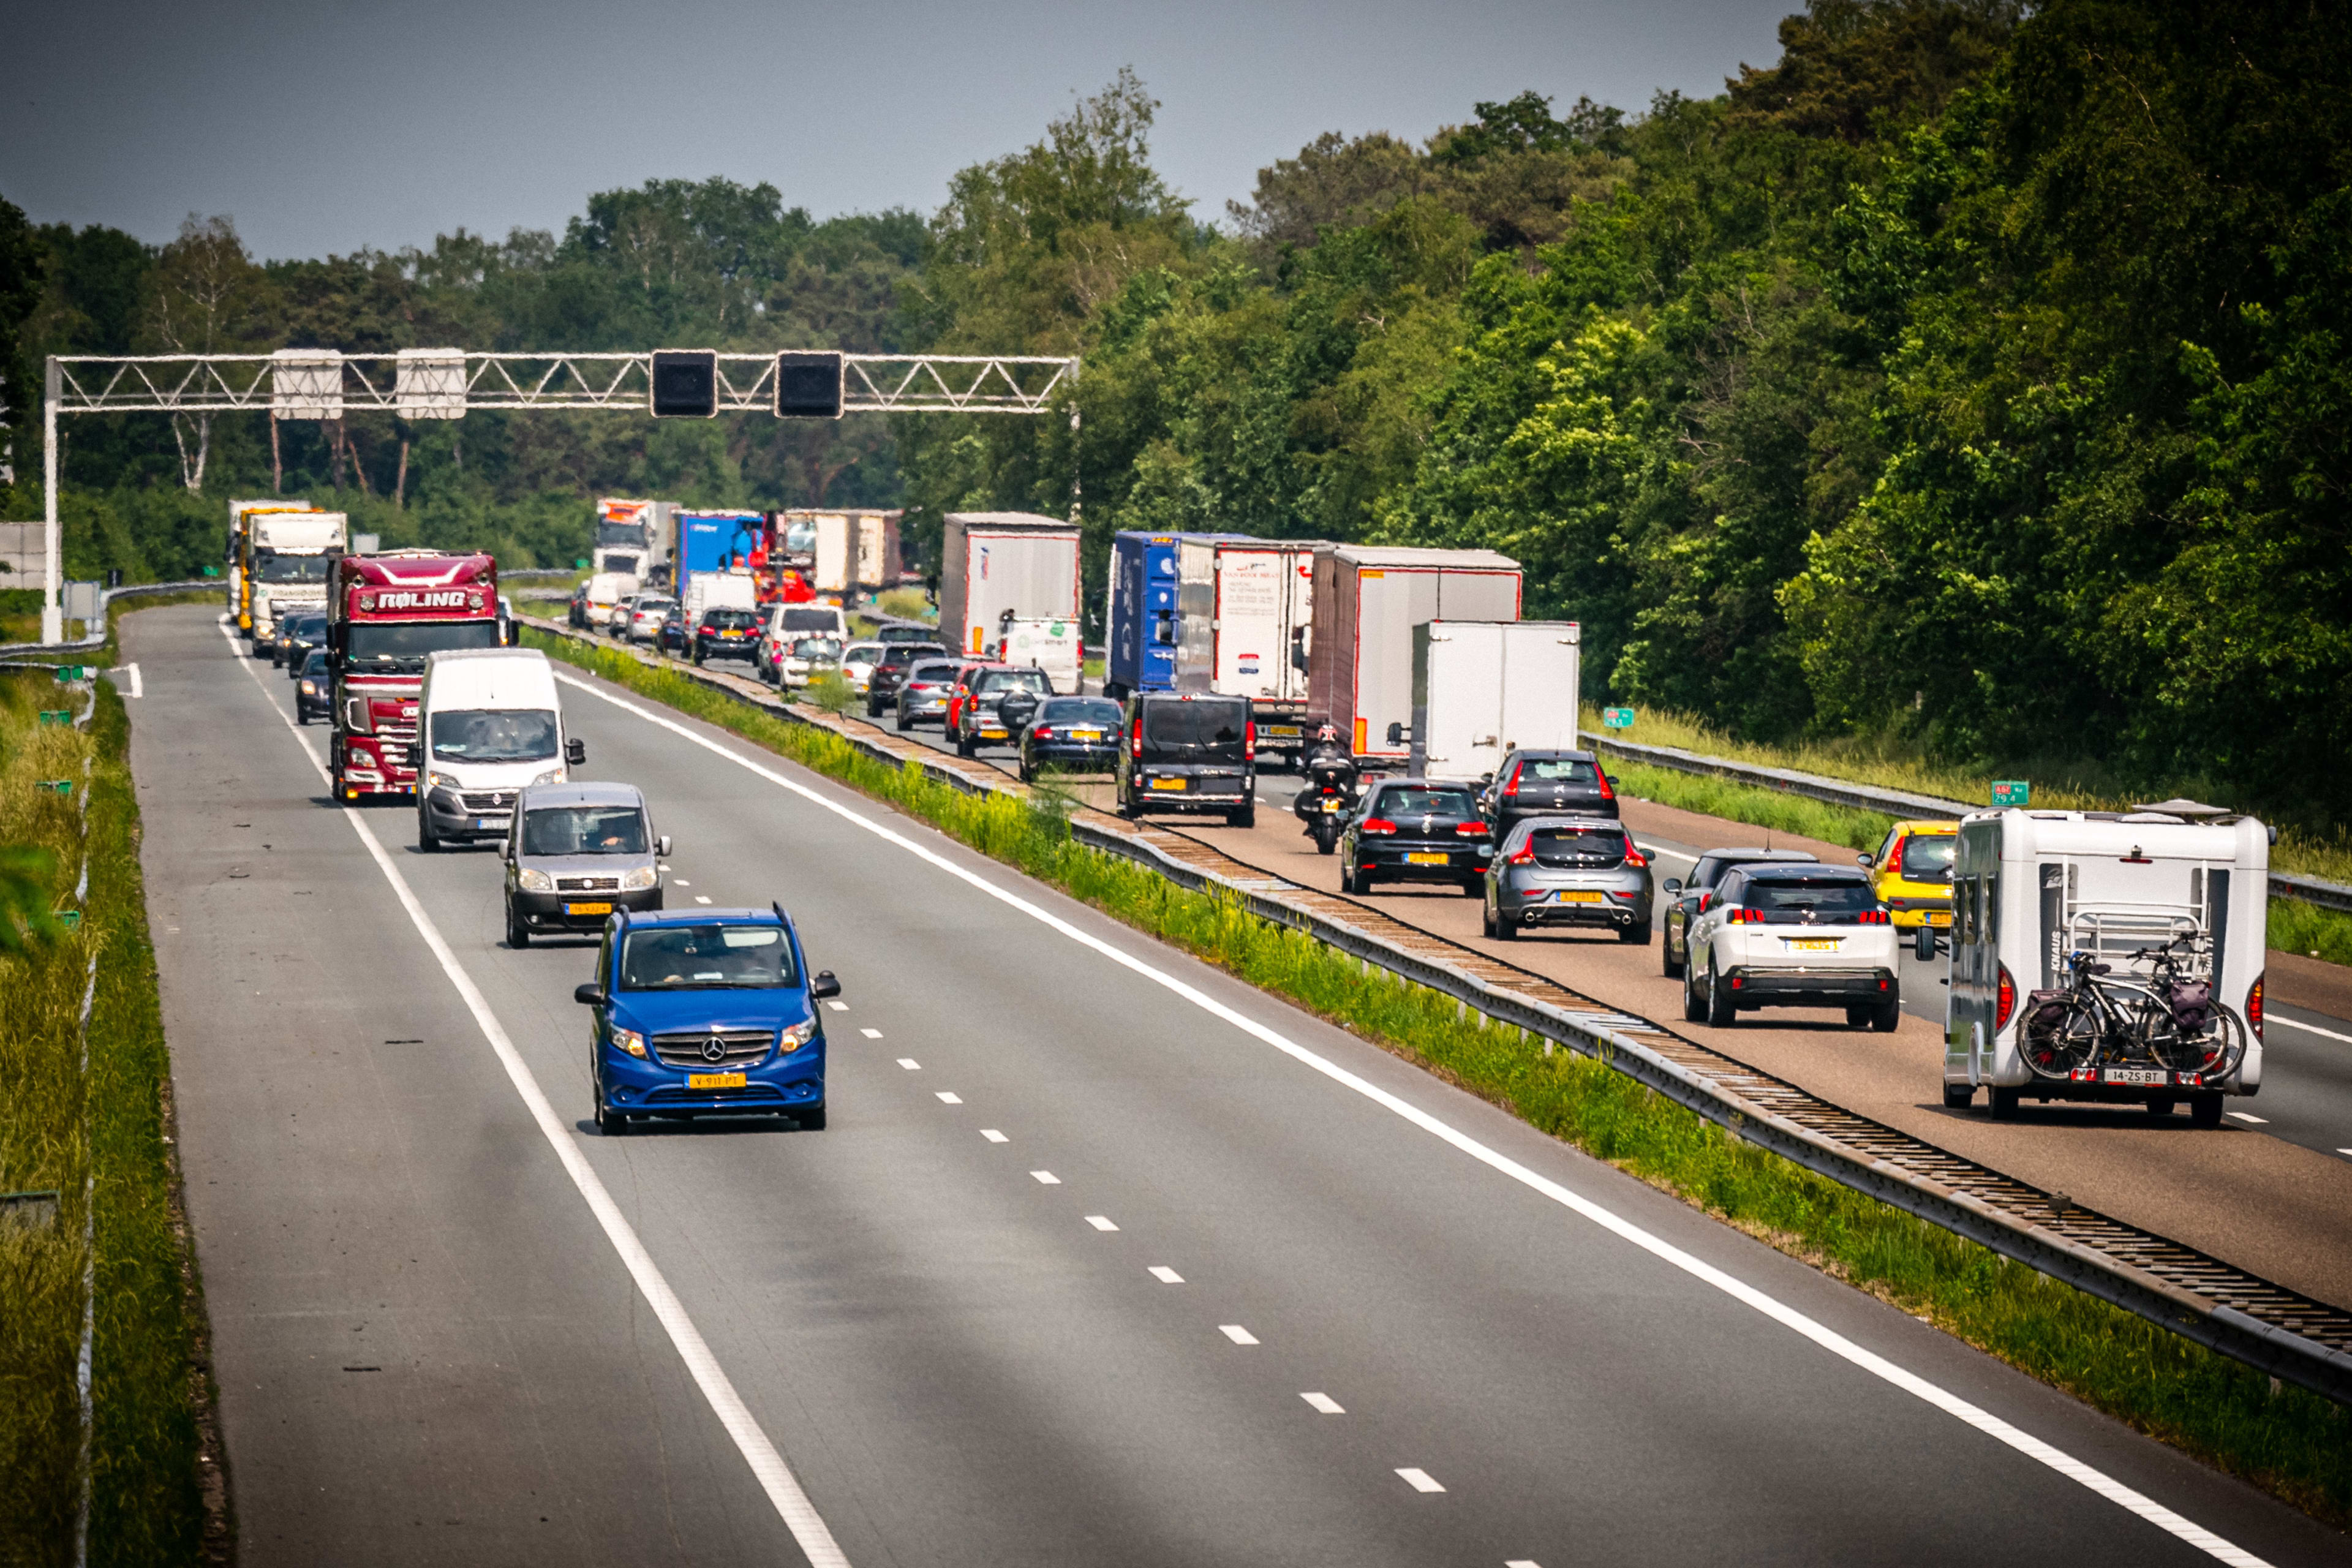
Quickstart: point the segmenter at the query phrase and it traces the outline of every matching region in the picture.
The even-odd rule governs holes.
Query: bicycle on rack
[[[2089,952],[2072,952],[2067,960],[2068,987],[2032,993],[2020,1036],[2023,1058],[2033,1072],[2047,1079],[2149,1089],[2148,1108],[2158,1115],[2170,1115],[2179,1091],[2188,1091],[2194,1123],[2217,1126],[2221,1112],[2219,1088],[2243,1059],[2248,1036],[2237,1015],[2215,1004],[2198,960],[2210,958],[2210,942],[2193,931],[2163,944],[2137,950],[2127,959],[2148,965],[2147,975],[2120,975]]]

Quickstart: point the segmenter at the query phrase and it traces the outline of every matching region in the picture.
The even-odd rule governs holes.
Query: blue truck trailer
[[[1110,603],[1106,621],[1108,641],[1106,668],[1106,693],[1120,700],[1136,691],[1171,690],[1175,689],[1176,652],[1179,637],[1177,597],[1177,549],[1181,534],[1122,531],[1114,536],[1108,581]]]

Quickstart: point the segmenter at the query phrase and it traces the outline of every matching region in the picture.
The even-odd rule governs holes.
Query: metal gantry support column
[[[43,406],[44,423],[45,563],[41,640],[47,645],[63,641],[60,594],[60,527],[58,503],[59,467],[58,447],[58,416],[61,390],[61,369],[57,356],[48,356],[46,364]]]

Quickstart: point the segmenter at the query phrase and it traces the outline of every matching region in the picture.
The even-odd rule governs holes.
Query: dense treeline
[[[1585,623],[1590,695],[1666,705],[1753,736],[1890,731],[1956,757],[2099,757],[2123,776],[2344,818],[2352,696],[2345,489],[2352,475],[2352,42],[2323,7],[2106,0],[1820,0],[1781,26],[1782,57],[1704,101],[1664,94],[1639,113],[1523,94],[1419,142],[1329,134],[1262,170],[1253,198],[1210,225],[1151,168],[1150,94],[1127,73],[1025,149],[963,171],[929,222],[900,213],[814,223],[770,188],[669,183],[595,196],[563,236],[444,237],[431,251],[251,267],[224,226],[198,225],[158,252],[106,230],[0,230],[0,326],[29,353],[147,347],[211,330],[225,342],[639,347],[680,341],[1082,353],[1082,422],[904,420],[896,429],[475,417],[457,426],[283,427],[287,489],[354,493],[427,537],[491,538],[560,556],[581,496],[614,488],[723,501],[904,500],[919,529],[960,505],[1084,510],[1097,570],[1114,528],[1211,527],[1334,539],[1497,546],[1528,563],[1531,610]],[[197,431],[74,430],[67,469],[122,550],[202,534],[228,488],[269,482],[263,422],[214,429],[202,509],[185,498]]]

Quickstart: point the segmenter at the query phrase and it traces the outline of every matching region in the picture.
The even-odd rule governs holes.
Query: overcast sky
[[[1661,88],[1712,96],[1738,67],[1776,58],[1775,24],[1798,0],[1367,0],[1360,5],[1195,0],[1181,5],[770,0],[254,0],[236,5],[194,0],[0,0],[11,102],[0,118],[0,193],[39,222],[106,223],[162,242],[189,212],[230,215],[257,257],[282,258],[418,244],[459,226],[500,237],[514,226],[560,230],[588,192],[667,176],[768,181],[818,216],[899,205],[932,211],[952,171],[1034,142],[1047,120],[1131,63],[1161,103],[1154,163],[1205,218],[1250,191],[1257,169],[1323,132],[1387,130],[1413,140],[1530,87],[1563,107],[1580,94],[1636,110]]]

